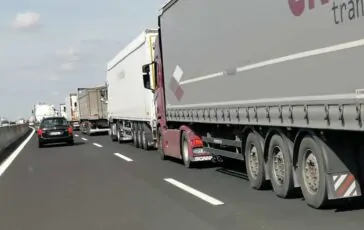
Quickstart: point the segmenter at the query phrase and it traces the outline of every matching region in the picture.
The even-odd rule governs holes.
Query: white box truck
[[[136,147],[139,147],[147,150],[151,147],[155,147],[156,133],[156,121],[154,99],[154,93],[144,88],[143,81],[141,77],[143,73],[141,67],[145,64],[149,63],[153,60],[154,52],[154,44],[158,31],[153,29],[145,29],[141,34],[130,43],[108,63],[107,70],[107,77],[106,81],[108,89],[108,116],[110,131],[109,133],[113,141],[129,141],[133,140]]]
[[[79,117],[78,98],[77,93],[71,93],[66,97],[65,102],[65,107],[66,117],[67,119],[71,124],[74,130],[79,130],[80,126],[79,121]]]

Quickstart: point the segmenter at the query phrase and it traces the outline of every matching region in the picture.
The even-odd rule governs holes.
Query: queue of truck
[[[364,34],[359,20],[339,26],[333,24],[325,1],[318,1],[309,14],[297,11],[313,1],[280,1],[271,3],[236,1],[201,0],[196,1],[171,0],[162,8],[158,18],[158,28],[145,30],[107,63],[106,86],[78,89],[77,96],[78,106],[71,107],[78,110],[80,128],[83,133],[108,132],[112,141],[124,142],[132,141],[137,149],[158,149],[161,159],[165,160],[167,156],[181,159],[188,169],[203,161],[220,162],[227,158],[244,161],[250,185],[253,189],[261,190],[270,185],[278,197],[287,198],[300,191],[308,205],[314,208],[323,208],[335,200],[345,201],[350,198],[361,197],[364,185],[364,166],[363,121],[364,105],[361,72],[364,42],[362,38]],[[262,11],[259,17],[257,10]]]

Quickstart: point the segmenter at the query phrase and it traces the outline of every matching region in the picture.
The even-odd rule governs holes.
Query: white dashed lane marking
[[[223,202],[212,197],[193,188],[178,181],[174,179],[170,178],[165,178],[164,180],[169,183],[191,194],[211,204],[217,206],[217,205],[221,205],[225,204]]]
[[[103,146],[97,143],[94,143],[92,144],[100,148],[103,147]]]
[[[114,153],[114,155],[126,161],[130,162],[134,161],[132,159],[119,153]]]

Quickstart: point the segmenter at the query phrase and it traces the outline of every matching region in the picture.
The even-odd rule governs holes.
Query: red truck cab
[[[154,101],[156,105],[157,128],[158,132],[157,137],[157,146],[162,160],[165,160],[167,156],[183,160],[184,165],[189,169],[194,163],[199,162],[215,160],[210,153],[205,152],[203,149],[203,142],[200,136],[191,129],[193,128],[183,123],[173,122],[168,122],[166,116],[167,109],[166,104],[165,84],[164,79],[161,35],[161,31],[159,28],[159,34],[156,40],[154,50],[154,60],[152,63],[144,65],[142,68],[143,72],[143,78],[144,88],[154,91]],[[150,76],[150,71],[154,71],[156,78],[152,79]],[[156,86],[153,89],[152,85]]]

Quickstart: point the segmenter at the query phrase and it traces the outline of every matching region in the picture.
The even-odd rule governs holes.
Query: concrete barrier
[[[16,142],[31,130],[32,129],[28,126],[30,125],[21,124],[23,125],[14,125],[12,126],[0,127],[0,153],[1,153],[6,149]]]

